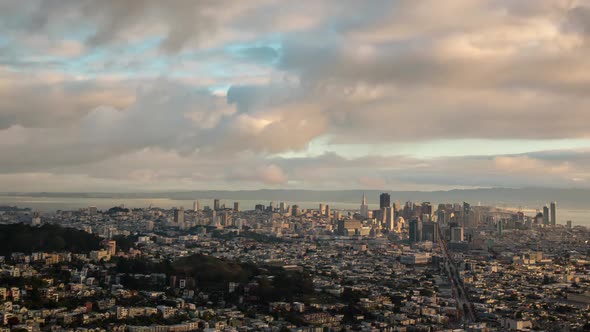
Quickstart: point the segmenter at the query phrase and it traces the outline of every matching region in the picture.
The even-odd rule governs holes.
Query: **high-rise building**
[[[361,202],[360,211],[360,215],[364,218],[368,218],[369,210],[366,200],[366,197],[364,193],[363,192],[362,204]]]
[[[383,209],[387,207],[391,206],[391,199],[390,194],[386,193],[382,193],[380,196],[380,209]]]
[[[414,203],[409,201],[405,203],[402,213],[402,217],[406,220],[409,220],[413,217]]]
[[[437,223],[430,221],[426,222],[423,222],[422,233],[422,240],[425,241],[438,242],[439,236],[438,227]]]
[[[196,199],[193,203],[193,211],[200,211],[200,202],[197,200]]]
[[[460,242],[464,241],[464,228],[462,227],[452,227],[451,230],[451,242]]]
[[[341,218],[341,212],[339,211],[334,211],[333,214],[333,220],[336,222],[340,220]]]
[[[182,207],[178,208],[180,209],[175,209],[174,212],[174,221],[177,225],[180,224],[184,224],[184,208]]]
[[[234,202],[234,211],[239,212],[240,210],[240,203],[238,202]]]
[[[551,202],[550,207],[550,224],[554,226],[557,224],[556,217],[556,202],[554,201],[555,202]]]
[[[394,208],[392,207],[388,207],[384,209],[385,217],[384,219],[385,227],[388,231],[393,231],[395,227],[395,217]]]
[[[468,227],[472,226],[469,223],[471,211],[471,208],[469,203],[463,202],[463,226]]]
[[[95,206],[90,206],[88,209],[89,214],[92,215],[96,215],[98,211],[97,207]]]
[[[220,200],[218,199],[214,199],[214,209],[215,211],[220,210]]]
[[[230,212],[224,211],[220,214],[220,224],[223,226],[227,226],[231,225],[231,217],[229,213]]]
[[[420,242],[422,239],[422,223],[419,218],[414,218],[410,220],[409,225],[409,238],[410,242]]]
[[[292,215],[295,216],[299,216],[301,213],[300,209],[298,205],[293,205],[292,208]]]
[[[280,202],[280,213],[283,214],[287,212],[286,209],[286,203],[284,202]]]
[[[421,213],[422,215],[427,214],[430,216],[433,216],[433,208],[430,202],[423,202],[421,208]]]
[[[274,212],[274,203],[272,200],[269,205],[269,212]]]
[[[326,205],[325,210],[325,217],[326,215],[329,219],[331,216],[330,206],[328,205]]]
[[[323,203],[320,203],[319,206],[319,210],[318,210],[320,215],[323,215],[325,212],[325,207]]]
[[[543,225],[549,225],[549,208],[545,205],[543,208]]]

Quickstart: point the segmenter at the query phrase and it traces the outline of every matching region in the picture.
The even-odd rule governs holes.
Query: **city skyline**
[[[99,1],[0,1],[0,192],[133,192],[179,190],[316,189],[437,190],[502,187],[590,188],[590,138],[586,72],[589,67],[590,2],[553,0],[525,1],[492,0],[452,1],[315,1],[302,4],[271,0],[201,2],[137,0]]]

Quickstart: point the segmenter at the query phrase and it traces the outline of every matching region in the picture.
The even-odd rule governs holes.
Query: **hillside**
[[[57,225],[46,224],[40,227],[34,227],[22,224],[9,224],[7,225],[0,225],[0,255],[6,256],[14,252],[19,252],[30,253],[39,251],[48,252],[55,252],[68,251],[76,253],[85,253],[100,248],[100,239],[96,236],[77,229],[61,227]]]
[[[223,260],[210,256],[196,254],[186,257],[180,258],[173,263],[175,273],[195,278],[198,282],[203,283],[228,282],[244,282],[253,276],[257,267],[232,261]]]

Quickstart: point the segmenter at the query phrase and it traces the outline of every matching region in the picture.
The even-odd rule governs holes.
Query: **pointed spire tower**
[[[366,200],[366,196],[364,192],[363,194],[362,203],[360,207],[360,215],[364,218],[368,218],[368,210],[369,212],[368,206]]]

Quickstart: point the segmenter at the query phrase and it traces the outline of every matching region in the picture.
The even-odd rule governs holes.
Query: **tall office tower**
[[[280,213],[283,214],[287,212],[286,210],[286,206],[285,202],[280,202]]]
[[[366,200],[366,197],[364,193],[363,192],[362,204],[361,202],[360,211],[360,215],[364,218],[368,218],[369,210]]]
[[[542,224],[544,217],[542,212],[538,212],[535,217],[534,220],[535,224],[540,225],[538,224]]]
[[[234,202],[234,211],[239,212],[240,210],[240,203],[238,202]]]
[[[437,212],[437,222],[441,224],[442,226],[446,225],[446,212],[445,210],[440,208],[440,205],[439,208]]]
[[[413,214],[414,206],[413,202],[409,202],[409,201],[405,203],[402,215],[405,220],[409,220],[412,218]]]
[[[393,231],[395,227],[395,217],[394,208],[392,207],[388,207],[384,209],[385,216],[384,221],[385,219],[385,228],[389,231]]]
[[[322,215],[325,213],[325,208],[324,204],[320,203],[319,206],[319,214]]]
[[[382,193],[380,196],[380,209],[383,209],[390,206],[391,204],[391,199],[390,194],[386,193]]]
[[[423,202],[421,208],[421,213],[422,215],[427,214],[430,216],[434,215],[433,214],[433,208],[430,202]]]
[[[464,228],[462,227],[452,227],[451,230],[451,242],[460,242],[464,241]]]
[[[439,235],[438,231],[438,227],[437,223],[430,221],[426,222],[423,222],[422,240],[425,241],[438,242]]]
[[[292,215],[295,216],[299,216],[301,212],[298,205],[293,205],[292,210]]]
[[[464,228],[465,227],[471,227],[471,225],[469,225],[469,219],[471,211],[471,208],[469,203],[463,202],[463,217],[462,219]]]
[[[180,224],[184,224],[184,210],[182,206],[180,209],[175,209],[174,212],[174,221],[177,225]]]
[[[269,205],[269,210],[270,212],[274,212],[274,203],[272,200]]]
[[[330,209],[329,205],[326,205],[325,208],[325,217],[326,215],[329,219],[331,217],[330,210]]]
[[[88,213],[91,215],[96,215],[98,211],[96,206],[90,206],[88,209]]]
[[[498,220],[497,225],[497,234],[500,238],[502,236],[503,230],[503,222],[500,218],[500,220]]]
[[[220,224],[223,226],[227,226],[231,225],[231,217],[228,211],[223,211],[220,216]]]
[[[412,211],[412,216],[419,217],[422,215],[422,206],[419,204],[414,204],[413,213]]]
[[[376,222],[381,222],[383,220],[384,212],[383,210],[373,210],[371,214],[373,219],[375,219],[378,221]]]
[[[550,224],[554,226],[555,226],[557,222],[556,221],[556,202],[554,201],[555,202],[551,202],[550,207]]]
[[[548,225],[549,223],[549,208],[545,205],[543,208],[543,225]]]
[[[214,210],[216,211],[220,210],[220,200],[218,199],[214,199]]]
[[[418,218],[414,218],[410,220],[409,225],[409,238],[410,242],[420,242],[422,238],[422,223]]]
[[[339,211],[334,211],[333,214],[333,220],[337,222],[338,221],[341,219],[341,212]]]
[[[197,200],[196,199],[193,203],[193,211],[200,211],[200,202]]]

